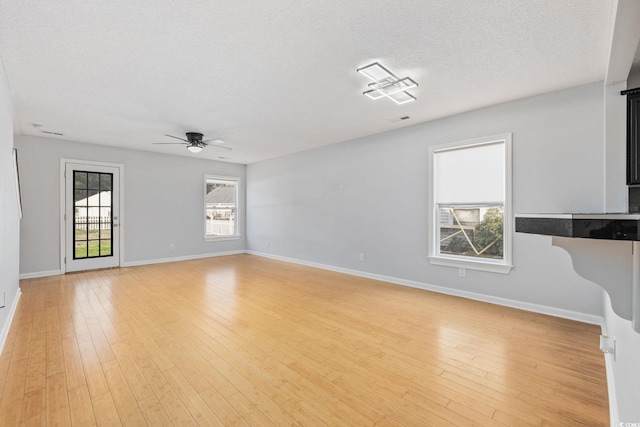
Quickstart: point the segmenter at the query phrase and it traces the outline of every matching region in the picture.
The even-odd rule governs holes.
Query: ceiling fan
[[[186,132],[186,139],[171,135],[165,133],[165,136],[177,139],[183,141],[179,143],[175,142],[157,143],[152,144],[177,144],[186,145],[188,150],[191,152],[196,153],[200,152],[205,147],[209,146],[225,150],[233,150],[229,147],[221,146],[215,144],[220,143],[224,143],[224,141],[217,139],[211,139],[203,140],[203,134],[196,132]]]

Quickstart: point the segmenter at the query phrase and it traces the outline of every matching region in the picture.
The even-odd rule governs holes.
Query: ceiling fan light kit
[[[187,148],[190,152],[195,153],[199,153],[204,148],[198,145],[192,144],[194,145],[188,145]]]
[[[400,78],[378,62],[377,61],[356,70],[374,82],[367,85],[370,89],[362,93],[374,100],[386,97],[398,104],[402,104],[415,101],[416,97],[405,91],[419,86],[414,80],[409,77]]]

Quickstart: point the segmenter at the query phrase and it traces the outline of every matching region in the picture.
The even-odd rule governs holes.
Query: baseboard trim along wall
[[[323,269],[391,283],[464,298],[500,305],[523,310],[581,322],[601,326],[603,323],[603,316],[593,315],[552,307],[519,301],[505,298],[459,290],[451,288],[419,282],[365,272],[357,270],[342,268],[324,264],[318,263],[249,250],[245,253],[264,257]]]
[[[24,273],[19,275],[19,280],[26,279],[53,276],[62,274],[62,270],[49,270],[51,271],[47,271],[28,273]]]
[[[248,253],[244,250],[238,250],[234,251],[231,251],[212,253],[192,255],[177,257],[168,258],[137,261],[125,262],[122,267],[129,267],[146,265],[153,264],[172,262],[183,261],[206,258],[224,256],[230,255],[243,254]]]
[[[237,251],[231,251],[212,253],[192,255],[177,257],[158,259],[154,259],[138,261],[125,262],[121,267],[129,267],[171,262],[184,261],[205,258],[241,254],[247,253],[245,250],[239,250]],[[19,280],[52,276],[53,276],[62,274],[62,270],[51,270],[47,271],[19,274]]]
[[[0,354],[2,354],[8,335],[17,307],[21,294],[20,288],[18,288],[16,295],[11,305],[7,320],[3,329],[0,333]]]

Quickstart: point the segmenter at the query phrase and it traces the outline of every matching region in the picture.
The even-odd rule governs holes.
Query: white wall
[[[29,136],[16,136],[15,143],[21,154],[22,188],[24,213],[21,225],[20,273],[24,275],[52,274],[60,270],[59,214],[60,194],[60,158],[66,158],[124,164],[124,257],[125,265],[172,258],[189,257],[232,251],[244,250],[245,244],[243,216],[238,217],[242,236],[239,240],[204,242],[204,174],[239,177],[241,181],[240,203],[244,202],[244,192],[245,166],[187,157],[176,156],[53,139]],[[171,250],[169,244],[175,243],[175,249]]]
[[[624,423],[640,422],[640,365],[640,334],[633,330],[630,321],[622,318],[613,311],[610,298],[606,294],[603,302],[604,322],[603,331],[616,340],[616,357],[606,355],[610,399],[615,408],[612,412],[612,425],[618,425]],[[612,135],[607,132],[607,147],[616,145],[620,149],[626,148],[626,97],[620,96],[619,89],[626,89],[617,85],[612,85],[616,90],[605,89],[608,106],[613,106],[615,117],[611,114],[607,115],[607,119],[617,121],[618,125],[622,127],[620,134],[616,133]],[[619,186],[607,189],[614,197],[608,197],[607,201],[626,195],[627,188]],[[631,74],[626,83],[626,88],[636,88],[640,86],[640,73]],[[631,279],[614,285],[631,287]],[[618,254],[614,255],[606,251],[607,256],[615,256],[617,262],[622,257]],[[594,253],[592,259],[602,258],[603,253]],[[624,171],[624,163],[618,166]],[[626,269],[631,270],[630,262]],[[630,271],[626,274],[630,276]]]
[[[640,72],[636,72],[634,73],[629,75],[627,82],[627,87],[628,89],[632,89],[640,87]]]
[[[16,197],[12,151],[13,147],[13,114],[11,97],[3,65],[0,60],[0,305],[5,304],[4,308],[0,308],[0,352],[2,351],[8,331],[12,311],[16,306],[19,293],[18,269],[19,261],[19,244],[20,240],[18,206]]]
[[[457,269],[429,264],[427,258],[427,154],[429,146],[509,132],[513,133],[514,213],[553,212],[597,212],[602,210],[604,189],[603,132],[603,92],[601,82],[504,104],[364,138],[253,164],[247,166],[248,249],[256,252],[444,287],[597,316],[602,314],[601,288],[574,273],[569,256],[564,250],[551,246],[551,237],[514,234],[514,270],[508,275],[467,270],[467,278],[459,278]],[[359,262],[359,253],[365,253],[366,262]]]
[[[632,329],[631,322],[620,317],[613,312],[608,296],[605,294],[603,306],[604,314],[604,325],[603,332],[616,340],[616,354],[615,361],[612,355],[607,355],[607,364],[610,395],[617,409],[616,417],[612,421],[612,425],[618,425],[622,423],[640,422],[640,383],[640,335]]]

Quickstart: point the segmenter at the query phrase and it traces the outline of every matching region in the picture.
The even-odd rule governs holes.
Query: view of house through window
[[[456,266],[461,266],[460,262],[468,262],[471,269],[474,262],[478,262],[509,265],[510,261],[510,241],[508,217],[510,198],[510,135],[499,136],[435,147],[431,148],[433,224],[430,257],[442,260],[454,260]]]
[[[210,177],[205,177],[205,237],[233,236],[237,235],[237,226],[236,222],[237,210],[237,191],[238,181],[233,179]]]
[[[497,259],[503,259],[503,233],[504,213],[502,205],[494,206],[483,205],[467,206],[449,206],[439,205],[440,216],[439,221],[439,245],[441,254],[448,254]]]

